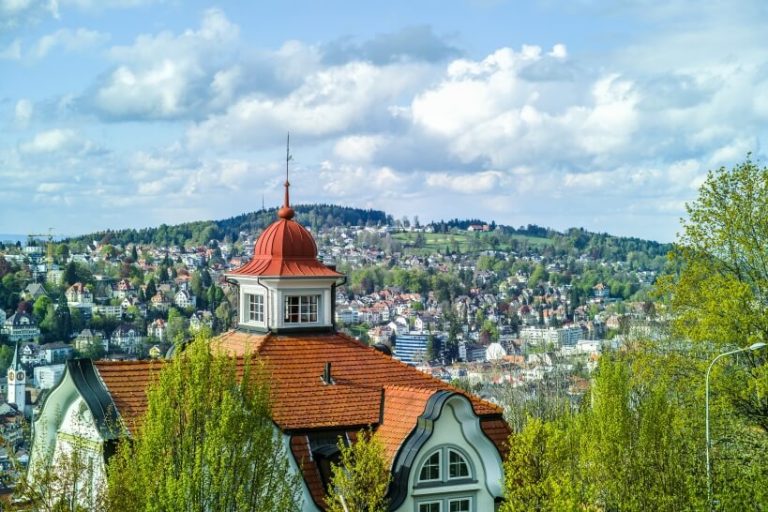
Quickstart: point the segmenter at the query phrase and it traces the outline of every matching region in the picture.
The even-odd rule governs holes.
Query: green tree
[[[300,490],[298,476],[292,474],[282,439],[270,417],[268,378],[259,362],[248,357],[238,360],[211,354],[207,338],[200,336],[178,357],[164,367],[149,391],[147,414],[131,442],[121,443],[117,453],[110,461],[108,475],[108,497],[111,510],[159,511],[293,511],[300,508]]]
[[[48,306],[52,303],[50,298],[46,295],[42,295],[35,300],[33,307],[33,316],[36,322],[40,323],[44,319],[48,309]]]
[[[673,329],[676,335],[703,345],[711,355],[727,347],[746,346],[758,341],[768,341],[768,249],[768,167],[760,168],[748,158],[730,170],[723,168],[709,172],[696,200],[686,205],[689,219],[683,221],[683,230],[671,255],[674,272],[664,277],[658,289],[669,298],[673,316]],[[766,355],[755,354],[745,357],[751,385],[726,389],[740,412],[768,433],[768,381],[762,377],[768,372]]]
[[[332,464],[332,477],[326,502],[328,512],[345,512],[349,511],[364,512],[384,512],[388,510],[388,502],[386,495],[391,478],[383,445],[375,433],[370,430],[360,430],[354,443],[347,446],[340,437],[338,444],[340,452],[340,464]]]

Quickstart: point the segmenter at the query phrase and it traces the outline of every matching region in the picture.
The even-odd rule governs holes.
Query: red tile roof
[[[96,361],[94,364],[126,427],[130,431],[135,432],[136,428],[143,418],[147,408],[147,392],[156,375],[163,366],[165,362],[153,360],[151,361]]]
[[[393,385],[384,387],[384,407],[381,424],[377,430],[380,440],[383,444],[389,463],[393,462],[399,448],[410,432],[415,428],[418,418],[424,411],[428,400],[436,390],[430,389]]]
[[[313,460],[306,433],[317,430],[331,430],[351,434],[368,425],[374,425],[383,443],[390,463],[415,427],[431,395],[440,390],[452,391],[468,397],[485,433],[504,455],[510,431],[497,406],[455,388],[342,334],[330,333],[323,334],[267,335],[231,331],[211,340],[219,349],[234,355],[254,354],[264,361],[270,377],[273,421],[284,431],[291,434],[290,448],[300,468],[315,503],[322,508],[325,491],[317,468]],[[127,427],[133,431],[146,410],[146,394],[154,374],[162,367],[162,363],[148,362],[96,362],[95,366]],[[321,377],[327,361],[331,363],[332,384],[326,384]]]
[[[275,422],[284,430],[297,430],[345,426],[360,426],[379,422],[382,389],[386,386],[399,385],[428,391],[449,390],[468,396],[476,413],[481,416],[500,416],[502,412],[497,406],[457,389],[416,369],[342,334],[272,335],[267,336],[243,333],[224,335],[216,340],[224,350],[237,353],[237,347],[250,346],[251,353],[257,353],[266,363],[271,375],[271,384],[274,397],[273,414]],[[331,371],[334,384],[328,385],[321,380],[326,362],[331,362]],[[249,336],[253,336],[253,344],[248,345]]]

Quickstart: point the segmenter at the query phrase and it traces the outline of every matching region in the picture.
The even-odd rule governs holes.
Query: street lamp
[[[708,504],[709,509],[712,510],[712,491],[711,474],[710,453],[711,443],[710,438],[709,405],[709,377],[711,370],[716,362],[722,357],[748,351],[754,351],[765,347],[767,343],[761,342],[757,342],[747,347],[738,349],[720,354],[713,359],[707,370],[705,380],[705,398],[706,420],[705,426],[706,434],[706,468],[707,482]]]

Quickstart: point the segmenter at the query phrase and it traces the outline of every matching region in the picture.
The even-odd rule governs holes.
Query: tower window
[[[318,311],[319,295],[308,295],[304,296],[289,296],[285,297],[285,302],[284,323],[316,323],[318,320]]]
[[[264,299],[263,295],[249,294],[247,296],[247,303],[248,307],[247,312],[247,322],[255,322],[264,323]]]

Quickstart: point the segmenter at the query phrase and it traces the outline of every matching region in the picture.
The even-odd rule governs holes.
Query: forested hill
[[[585,255],[595,258],[624,262],[632,253],[640,253],[652,258],[665,256],[672,245],[630,237],[621,237],[587,231],[582,228],[572,228],[564,232],[531,224],[517,228],[489,223],[479,219],[453,219],[448,221],[436,221],[430,225],[435,237],[457,231],[464,232],[471,225],[488,224],[490,231],[485,233],[476,233],[488,248],[505,248],[517,251],[521,246],[543,255]],[[125,245],[129,243],[184,246],[190,244],[203,245],[212,240],[225,241],[237,241],[241,232],[257,233],[276,220],[277,208],[272,208],[247,213],[219,221],[199,221],[170,226],[164,224],[154,228],[111,230],[85,235],[67,240],[71,243],[87,243],[94,241],[116,245]],[[388,225],[407,230],[412,226],[419,226],[417,217],[412,224],[406,217],[397,220],[383,211],[324,204],[295,205],[296,220],[318,233],[322,228],[341,226],[367,226]],[[434,240],[428,238],[427,245]]]
[[[241,231],[252,233],[262,230],[276,219],[277,209],[272,208],[247,213],[226,219],[215,221],[197,221],[170,226],[163,224],[156,228],[109,230],[71,238],[68,242],[87,242],[95,241],[117,245],[124,245],[129,243],[165,245],[183,245],[190,242],[201,245],[211,240],[237,240]],[[323,227],[362,225],[378,225],[391,224],[394,220],[384,212],[379,210],[363,209],[324,204],[295,205],[296,220],[316,232]]]

